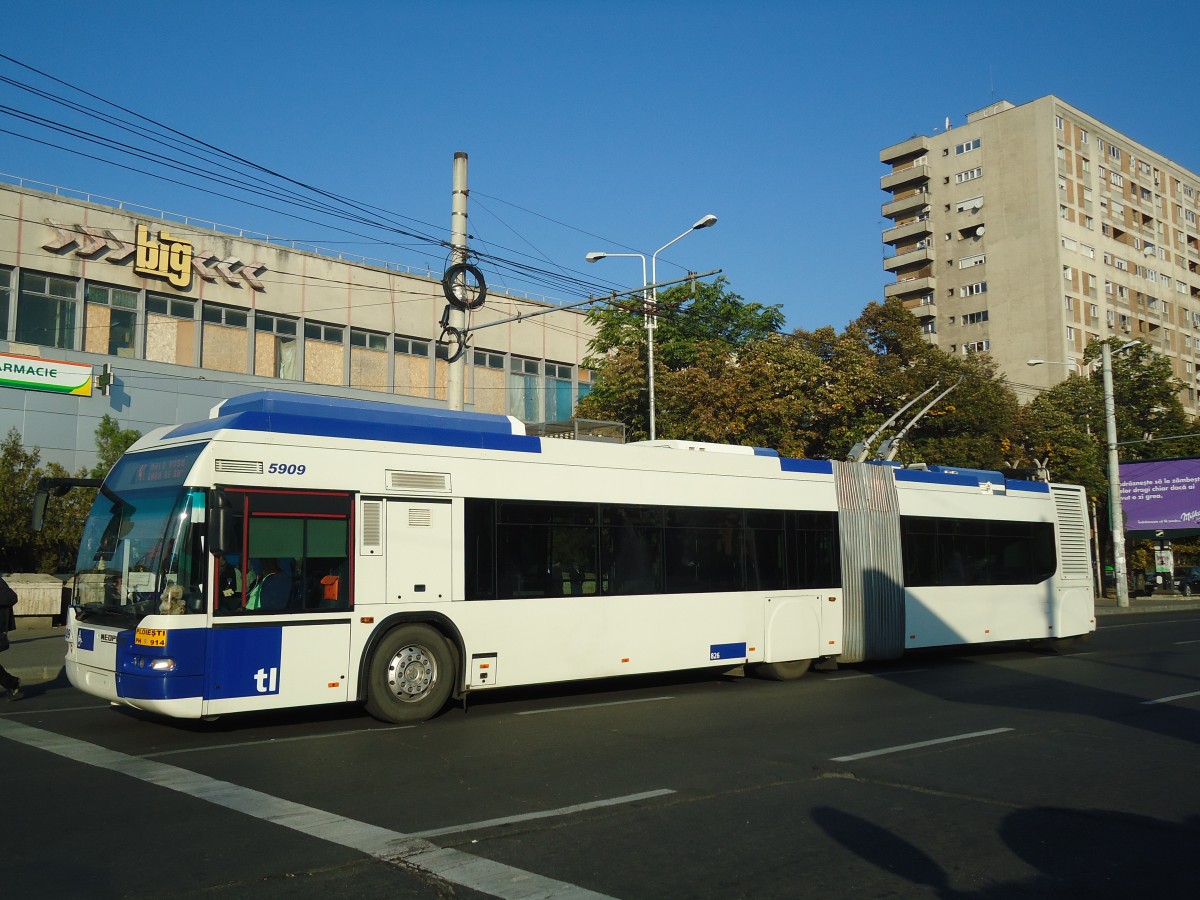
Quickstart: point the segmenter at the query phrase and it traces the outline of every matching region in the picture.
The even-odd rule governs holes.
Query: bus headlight
[[[174,660],[169,658],[157,658],[150,660],[150,668],[155,671],[165,672],[172,671],[176,668],[176,664]]]

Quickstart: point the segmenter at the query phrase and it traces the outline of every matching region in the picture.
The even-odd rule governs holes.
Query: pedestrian
[[[9,586],[2,576],[0,576],[0,651],[8,650],[9,646],[8,632],[15,630],[15,616],[12,610],[18,599],[16,592]],[[18,700],[22,695],[19,679],[7,672],[4,668],[0,665],[0,686],[7,694],[9,701]]]

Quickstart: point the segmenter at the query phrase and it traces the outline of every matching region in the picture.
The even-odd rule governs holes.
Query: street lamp
[[[589,252],[584,259],[591,264],[607,257],[641,257],[643,268],[643,302],[645,327],[647,332],[649,433],[650,440],[656,440],[656,417],[654,371],[654,349],[653,332],[656,327],[657,291],[656,263],[658,254],[692,232],[715,225],[718,220],[714,214],[707,214],[687,230],[658,249],[651,255],[651,282],[646,281],[646,258],[644,254],[636,253],[623,253]],[[652,292],[651,297],[647,297],[647,285]]]
[[[1114,395],[1112,375],[1112,360],[1113,350],[1107,341],[1101,344],[1102,377],[1106,425],[1108,480],[1111,526],[1113,542],[1114,570],[1118,607],[1130,607],[1125,550],[1124,519],[1121,498]],[[1116,353],[1120,353],[1140,344],[1140,340],[1132,340],[1117,348]],[[1027,365],[1033,366],[1053,362],[1039,359],[1027,360]]]

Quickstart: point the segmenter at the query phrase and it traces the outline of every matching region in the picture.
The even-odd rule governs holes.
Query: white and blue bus
[[[384,721],[427,720],[454,698],[502,687],[712,667],[745,669],[777,680],[798,677],[816,660],[851,662],[899,657],[906,649],[1003,641],[1061,639],[1094,631],[1094,599],[1085,498],[1081,487],[1012,480],[994,472],[791,459],[767,450],[680,442],[617,444],[531,437],[515,418],[264,391],[223,402],[206,421],[155,430],[138,441],[108,474],[87,520],[75,577],[66,667],[72,685],[117,704],[187,718],[355,701]]]

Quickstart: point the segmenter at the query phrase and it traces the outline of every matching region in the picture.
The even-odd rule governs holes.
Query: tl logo
[[[151,237],[149,227],[140,223],[135,228],[136,250],[134,269],[138,274],[165,279],[176,288],[185,289],[189,286],[194,253],[191,242],[173,238],[164,230],[159,230],[157,239]]]
[[[254,677],[256,685],[256,691],[261,694],[264,693],[278,693],[278,684],[279,668],[273,667],[268,670],[261,668],[255,673]]]

